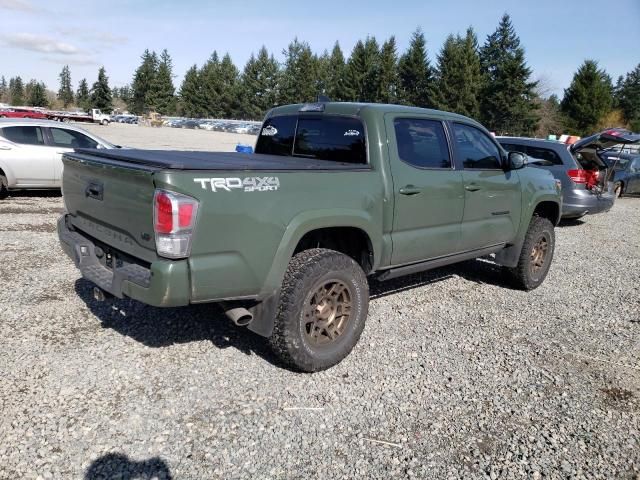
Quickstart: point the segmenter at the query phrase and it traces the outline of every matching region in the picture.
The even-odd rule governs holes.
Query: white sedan
[[[16,119],[0,119],[0,198],[6,197],[9,189],[37,189],[60,188],[63,168],[62,155],[77,148],[102,148],[109,149],[118,147],[77,127],[53,121]]]

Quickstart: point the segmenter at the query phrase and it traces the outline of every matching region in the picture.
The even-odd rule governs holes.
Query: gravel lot
[[[343,363],[328,371],[312,375],[294,373],[280,367],[259,337],[234,326],[213,305],[161,310],[127,300],[104,305],[91,300],[90,288],[58,247],[54,223],[64,208],[60,195],[19,194],[0,203],[0,408],[0,478],[129,478],[323,478],[609,478],[640,479],[640,198],[621,198],[611,212],[558,228],[556,257],[547,281],[536,291],[525,293],[507,288],[498,269],[485,261],[473,261],[384,284],[372,283],[373,298],[368,324],[357,348]],[[142,127],[116,125],[92,128],[110,140],[133,145]],[[185,143],[191,134],[205,144],[209,139],[233,147],[238,140],[210,132],[177,131]],[[148,129],[161,137],[168,129]]]

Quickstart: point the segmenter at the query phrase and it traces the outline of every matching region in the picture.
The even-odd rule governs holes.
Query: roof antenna
[[[323,94],[319,94],[317,98],[317,102],[320,103],[324,103],[331,102],[331,99],[327,96]]]

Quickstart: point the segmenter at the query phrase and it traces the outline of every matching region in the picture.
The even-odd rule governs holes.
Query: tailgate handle
[[[85,192],[86,197],[90,197],[102,201],[103,199],[103,185],[99,183],[93,182],[86,187]]]

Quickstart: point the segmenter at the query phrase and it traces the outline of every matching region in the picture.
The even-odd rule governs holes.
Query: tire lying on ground
[[[369,297],[368,284],[364,271],[351,257],[332,250],[319,248],[303,251],[294,256],[289,263],[284,279],[273,333],[269,340],[273,350],[285,365],[300,371],[313,372],[330,368],[344,359],[357,343],[364,328],[368,310]]]

